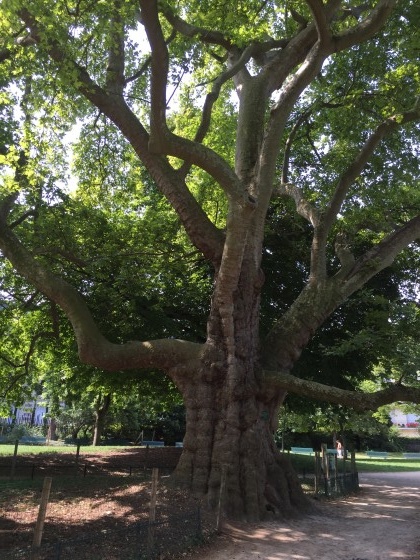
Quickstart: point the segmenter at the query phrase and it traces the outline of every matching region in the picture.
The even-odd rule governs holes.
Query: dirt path
[[[339,501],[322,503],[317,513],[301,520],[287,523],[269,522],[254,526],[229,525],[225,527],[224,533],[210,549],[197,555],[197,560],[379,560],[420,560],[420,472],[414,473],[372,473],[360,475],[361,491],[355,496]]]

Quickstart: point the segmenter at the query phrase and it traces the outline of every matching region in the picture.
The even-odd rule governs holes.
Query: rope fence
[[[198,503],[183,495],[167,495],[168,491],[164,485],[158,486],[158,469],[154,468],[151,473],[142,471],[140,476],[134,476],[130,480],[125,476],[108,477],[96,476],[85,478],[75,477],[47,478],[31,481],[16,481],[1,485],[0,516],[0,526],[2,537],[0,544],[0,560],[75,560],[94,560],[147,559],[185,551],[202,541],[201,515]]]
[[[172,472],[177,465],[182,449],[175,447],[145,447],[132,449],[133,454],[125,460],[121,458],[116,461],[111,459],[97,460],[80,453],[80,444],[74,452],[69,451],[64,459],[60,460],[50,459],[46,462],[40,454],[32,460],[26,456],[18,456],[18,443],[16,441],[14,455],[10,457],[0,457],[0,480],[13,480],[42,478],[49,476],[75,475],[82,476],[106,474],[111,475],[121,474],[129,476],[154,467],[159,468],[160,472]]]
[[[123,558],[127,560],[138,560],[158,558],[164,555],[171,555],[188,550],[200,543],[202,539],[200,509],[198,509],[165,519],[152,522],[144,521],[135,523],[128,527],[122,529],[103,531],[96,533],[86,533],[72,539],[63,539],[53,543],[42,544],[35,552],[32,546],[23,547],[7,550],[0,550],[0,556],[2,560],[34,560],[36,555],[36,560],[88,560],[119,560]],[[154,532],[154,538],[152,548],[148,536],[152,528]]]

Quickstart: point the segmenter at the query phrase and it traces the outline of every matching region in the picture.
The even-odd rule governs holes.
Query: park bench
[[[153,441],[143,440],[141,444],[142,446],[151,447],[164,447],[164,442],[162,441]]]
[[[388,455],[388,452],[374,451],[366,451],[366,455],[371,458],[380,458],[387,459]]]
[[[291,451],[292,453],[303,454],[308,454],[312,455],[314,452],[313,448],[295,447],[291,447]]]
[[[405,459],[420,459],[420,453],[416,452],[406,452],[408,453],[403,453],[404,460]]]

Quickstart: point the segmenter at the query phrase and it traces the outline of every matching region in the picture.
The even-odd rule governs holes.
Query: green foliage
[[[20,440],[25,437],[43,438],[45,435],[45,431],[43,427],[39,426],[32,426],[20,424],[15,424],[11,426],[7,426],[7,428],[2,430],[1,439],[2,437],[2,443],[14,443]]]
[[[120,2],[117,14],[113,4],[35,0],[29,6],[42,38],[37,46],[25,45],[29,33],[18,14],[27,5],[20,0],[3,3],[0,33],[3,47],[13,53],[0,63],[0,195],[19,193],[8,218],[13,230],[41,264],[73,285],[84,296],[103,334],[113,342],[166,337],[202,342],[206,340],[214,271],[188,237],[180,223],[180,208],[174,209],[139,160],[140,147],[90,101],[96,91],[109,92],[109,54],[118,54],[118,32],[126,31],[124,101],[143,129],[150,131],[151,78],[150,47],[145,43],[136,1]],[[373,130],[385,119],[412,108],[419,94],[420,77],[417,63],[419,11],[414,1],[400,2],[379,36],[332,55],[292,108],[276,159],[278,176],[287,141],[294,138],[288,164],[288,181],[297,185],[320,214],[327,210],[338,181]],[[113,394],[113,430],[118,433],[128,402],[148,408],[146,418],[131,418],[136,430],[180,400],[176,389],[151,369],[140,383],[138,372],[107,374],[79,364],[73,336],[63,314],[2,259],[0,263],[3,307],[0,316],[0,395],[4,405],[27,398],[40,384],[51,397],[55,412],[63,399],[71,408],[77,401],[85,414],[100,395]],[[274,59],[282,49],[276,41],[288,41],[311,16],[307,1],[196,1],[159,2],[161,27],[168,47],[167,124],[171,132],[192,142],[200,125],[204,100],[227,67],[224,44],[241,53],[248,45],[266,44],[245,66],[249,76],[256,76],[264,61]],[[418,384],[418,310],[404,300],[418,297],[418,247],[413,244],[390,268],[371,281],[327,319],[303,353],[293,372],[298,376],[353,390],[368,378],[376,389],[390,379]],[[420,211],[420,194],[415,180],[418,151],[418,125],[414,125],[384,139],[353,184],[327,240],[327,271],[332,276],[341,268],[333,247],[338,233],[345,238],[356,259]],[[274,198],[268,209],[262,251],[265,282],[261,304],[261,336],[265,335],[296,299],[309,278],[313,229],[289,200]],[[226,80],[220,89],[203,143],[234,169],[238,136],[238,106],[233,80]],[[217,180],[197,164],[190,167],[185,187],[218,230],[225,232],[229,201]],[[311,412],[301,429],[325,428],[356,421],[338,407],[320,412],[314,405],[290,398],[290,402]],[[351,28],[358,17],[347,18],[343,8],[332,25],[337,34]],[[191,35],[173,31],[169,14],[179,16],[196,29]],[[186,162],[164,154],[161,159],[179,173]],[[267,121],[275,103],[274,94],[261,109]],[[357,2],[345,2],[345,9],[358,8]],[[206,41],[213,31],[219,39]],[[291,79],[297,68],[288,69]],[[90,86],[82,80],[89,74]],[[107,101],[116,111],[112,97]]]
[[[79,441],[79,435],[86,440],[87,436],[91,436],[94,420],[92,410],[82,403],[77,405],[75,403],[67,406],[62,410],[61,410],[57,418],[57,431],[59,439],[71,441],[72,442]]]
[[[174,445],[176,441],[182,441],[185,433],[185,411],[183,405],[179,404],[168,405],[164,406],[162,401],[155,402],[155,407],[151,406],[150,399],[145,395],[137,400],[132,399],[114,408],[106,430],[106,437],[112,439],[127,440],[133,442],[139,442],[143,439],[164,441],[166,445]]]

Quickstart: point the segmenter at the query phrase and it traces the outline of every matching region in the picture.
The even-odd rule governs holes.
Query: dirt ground
[[[253,526],[226,525],[222,535],[205,552],[201,551],[193,556],[193,560],[392,560],[420,560],[420,472],[414,473],[372,473],[360,475],[361,490],[357,495],[344,499],[319,503],[315,513],[302,519],[285,523],[274,521]]]
[[[287,522],[271,521],[255,525],[225,524],[221,536],[211,538],[207,545],[182,554],[190,560],[420,560],[420,472],[408,473],[363,473],[359,475],[361,488],[357,495],[337,500],[317,501],[315,511],[309,516]],[[121,477],[114,480],[114,476],[85,478],[80,475],[72,481],[73,492],[59,487],[49,506],[45,532],[45,540],[74,537],[87,528],[93,533],[126,526],[143,516],[147,516],[149,500],[149,483],[136,482],[127,474],[127,466],[158,462],[162,466],[173,467],[178,457],[167,454],[161,457],[157,449],[147,455],[142,451],[135,449],[106,456],[84,455],[80,459],[82,471],[84,463],[89,465],[88,473],[97,474],[103,468],[106,472],[123,471],[127,484],[121,486]],[[0,548],[30,542],[39,498],[34,490],[26,496],[19,494],[20,503],[15,501],[13,507],[5,495],[5,502],[0,509]],[[53,475],[56,486],[62,474],[66,474],[68,465],[74,470],[74,457],[38,458],[36,476]],[[189,500],[183,494],[163,486],[159,493],[159,510],[164,515],[190,507]],[[36,458],[26,457],[21,459],[28,467]],[[215,527],[214,520],[206,520],[211,527]],[[104,554],[104,560],[112,557]]]

